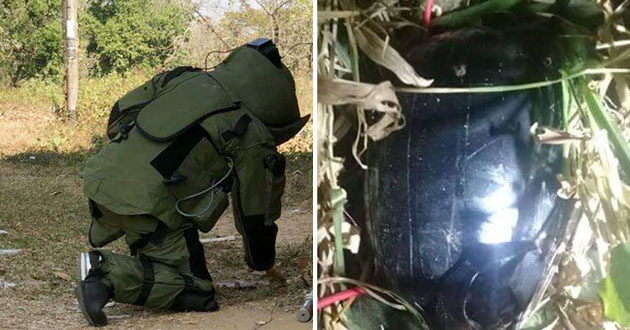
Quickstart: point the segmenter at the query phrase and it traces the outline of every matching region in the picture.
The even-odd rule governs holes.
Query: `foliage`
[[[5,75],[9,77],[11,82],[15,84],[19,80],[29,77],[58,77],[62,69],[62,43],[61,20],[61,7],[57,0],[34,0],[28,1],[12,0],[2,0],[0,7],[0,75]]]
[[[148,0],[113,1],[105,0],[88,0],[85,6],[79,8],[80,60],[90,73],[103,75],[112,72],[123,73],[135,67],[140,67],[146,70],[162,66],[166,59],[174,55],[173,41],[178,37],[183,35],[191,19],[177,1],[165,0],[154,1]],[[39,78],[60,82],[63,71],[63,51],[62,8],[60,1],[52,0],[3,0],[0,7],[0,76],[8,77],[12,85],[29,78]]]
[[[79,9],[80,55],[80,73],[78,107],[78,121],[76,125],[65,124],[64,98],[63,87],[57,73],[20,77],[19,87],[0,88],[0,104],[2,109],[36,108],[45,119],[52,113],[58,117],[45,135],[36,137],[30,142],[24,142],[31,148],[56,151],[60,153],[97,149],[104,144],[103,135],[108,115],[114,102],[128,91],[136,87],[161,70],[170,69],[177,65],[190,65],[203,67],[206,54],[213,50],[229,50],[260,36],[269,36],[269,18],[262,8],[242,7],[233,7],[223,14],[217,15],[216,30],[214,34],[215,22],[208,15],[209,9],[201,11],[189,1],[161,0],[156,1],[142,0],[121,1],[89,0],[81,2]],[[311,6],[309,0],[291,0],[283,3],[260,0],[268,8],[280,7],[274,12],[281,20],[279,46],[285,62],[290,64],[295,77],[298,101],[303,113],[310,113],[312,106],[312,77],[310,73],[310,58],[312,26],[311,17]],[[280,147],[281,152],[310,152],[312,148],[313,127],[309,123],[298,136]],[[0,22],[0,64],[22,64],[15,58],[3,63],[12,41],[5,41],[4,36],[12,22]],[[209,63],[219,63],[226,55],[226,51],[209,56]],[[51,47],[48,54],[59,56],[57,64],[61,68],[61,48],[54,52]],[[292,46],[296,39],[308,43],[284,50],[283,45]],[[59,16],[59,3],[55,2],[51,16]],[[3,75],[12,73],[0,65],[0,85]],[[60,26],[60,18],[50,18],[51,26]],[[43,46],[62,42],[58,41],[40,42]],[[17,152],[18,146],[12,150],[1,150],[6,154]],[[15,4],[12,13],[17,12],[19,1],[12,0]],[[29,1],[30,5],[44,0]],[[3,15],[10,10],[2,7]],[[248,14],[239,14],[240,9]]]
[[[605,316],[616,321],[623,326],[630,326],[630,281],[628,281],[628,274],[630,274],[630,244],[626,244],[619,245],[612,250],[611,257],[611,264],[610,275],[601,282],[600,289],[600,294],[605,306]]]
[[[87,52],[96,62],[92,70],[103,75],[112,72],[122,73],[136,66],[146,69],[158,67],[173,53],[172,43],[174,38],[184,33],[188,23],[188,18],[182,7],[172,1],[164,0],[159,1],[145,0],[113,1],[105,0],[91,0],[87,9],[81,14],[80,21],[82,32],[82,36],[87,42]]]
[[[179,42],[178,47],[185,55],[184,62],[202,67],[206,66],[206,54],[208,67],[215,65],[221,61],[226,52],[256,38],[263,37],[274,39],[280,51],[284,62],[295,75],[312,72],[312,2],[308,0],[255,0],[254,2],[248,1],[241,1],[238,7],[224,12],[221,18],[201,17],[199,8],[190,8],[195,20],[190,27],[190,36],[186,39]],[[218,0],[214,0],[208,3],[220,4]]]

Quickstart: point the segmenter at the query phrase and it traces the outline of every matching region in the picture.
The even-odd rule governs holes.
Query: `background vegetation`
[[[240,1],[140,0],[119,1],[101,0],[79,0],[80,77],[78,123],[74,125],[65,122],[63,80],[63,43],[61,4],[55,0],[1,0],[0,5],[0,105],[4,108],[38,109],[43,115],[53,113],[58,120],[50,123],[45,135],[34,137],[30,142],[15,148],[39,149],[46,148],[61,152],[69,152],[81,149],[94,151],[102,142],[103,131],[111,107],[120,96],[159,72],[183,65],[212,68],[232,49],[258,37],[274,38],[286,63],[295,75],[301,109],[305,113],[310,113],[312,106],[312,40],[311,2],[307,0],[244,0]],[[312,129],[310,124],[297,139],[284,146],[284,150],[311,151]],[[6,149],[0,151],[0,155],[13,153]]]
[[[69,122],[64,111],[61,0],[0,0],[0,210],[0,251],[15,249],[15,254],[0,256],[0,328],[65,329],[88,328],[79,310],[72,289],[77,285],[76,264],[77,254],[91,249],[86,238],[90,217],[81,186],[80,170],[84,161],[106,143],[103,137],[109,112],[116,99],[158,73],[182,65],[202,67],[215,65],[232,49],[258,37],[274,37],[286,62],[294,74],[302,113],[310,113],[312,105],[312,75],[310,63],[312,42],[312,3],[307,0],[248,0],[241,2],[221,0],[80,0],[78,13],[80,74],[77,122]],[[181,313],[149,311],[140,307],[118,304],[105,308],[113,329],[163,328],[203,329],[208,328],[258,328],[273,321],[267,328],[282,329],[303,329],[311,325],[296,323],[295,312],[311,289],[310,276],[312,248],[312,127],[310,123],[298,136],[280,147],[287,158],[287,182],[277,243],[278,261],[289,282],[284,290],[269,285],[259,272],[247,272],[241,243],[229,209],[212,231],[201,237],[234,236],[233,240],[205,245],[208,267],[215,281],[222,310],[218,313]],[[122,240],[107,248],[126,255],[128,250]]]

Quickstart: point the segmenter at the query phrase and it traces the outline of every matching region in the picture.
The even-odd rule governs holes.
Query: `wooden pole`
[[[64,7],[63,24],[65,35],[64,51],[65,63],[65,105],[67,113],[72,121],[76,121],[76,113],[78,94],[78,46],[79,42],[78,35],[77,12],[77,5],[76,0],[64,0]]]

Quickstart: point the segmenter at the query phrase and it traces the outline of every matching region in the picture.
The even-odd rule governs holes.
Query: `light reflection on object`
[[[479,233],[479,242],[489,244],[508,242],[512,239],[513,230],[517,224],[519,212],[517,208],[510,207],[508,208],[501,209],[493,213],[488,219],[488,221],[482,224]]]
[[[482,210],[489,213],[494,213],[499,212],[509,206],[516,202],[517,197],[510,185],[502,182],[501,186],[489,195],[481,200]]]
[[[484,213],[494,213],[512,206],[517,201],[518,197],[513,188],[513,176],[509,175],[501,162],[495,169],[490,169],[487,173],[488,177],[487,179],[491,187],[495,188],[487,195],[480,199],[480,206]]]

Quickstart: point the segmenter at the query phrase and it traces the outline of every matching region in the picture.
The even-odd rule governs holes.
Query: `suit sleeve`
[[[246,260],[250,268],[257,270],[267,270],[275,264],[275,244],[278,228],[274,222],[281,216],[281,198],[284,192],[285,180],[285,170],[286,162],[284,157],[276,151],[275,146],[262,145],[240,151],[235,160],[235,178],[232,193],[233,208],[236,227],[243,238]]]

